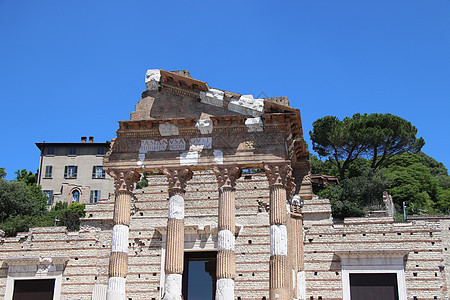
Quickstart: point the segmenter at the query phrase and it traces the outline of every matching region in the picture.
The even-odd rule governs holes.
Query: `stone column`
[[[128,245],[131,201],[133,196],[134,183],[138,181],[140,177],[139,173],[134,170],[109,170],[109,175],[114,178],[115,190],[115,199],[113,219],[113,225],[111,244],[111,251],[109,261],[109,275],[107,291],[107,300],[125,300],[125,286],[128,263]]]
[[[287,213],[286,209],[287,191],[287,184],[291,175],[292,170],[288,163],[265,164],[263,165],[269,182],[270,192],[270,259],[269,272],[270,280],[269,284],[270,292],[270,300],[278,299],[282,300],[289,299],[289,281],[290,271],[288,266],[287,247]]]
[[[299,300],[303,300],[306,299],[305,273],[304,268],[304,261],[303,238],[303,219],[304,218],[300,217],[295,219],[296,223],[298,237],[297,241],[298,245],[297,256],[297,296]]]
[[[289,287],[289,295],[291,299],[296,299],[297,292],[296,287],[296,272],[297,258],[296,241],[295,243],[296,235],[296,230],[294,220],[292,214],[292,210],[294,206],[293,199],[293,195],[296,189],[296,185],[293,181],[292,177],[288,175],[286,184],[287,200],[286,206],[287,220],[288,247],[288,257],[289,273],[288,277]]]
[[[297,195],[292,198],[291,209],[291,218],[293,226],[292,227],[295,233],[293,236],[293,252],[294,265],[296,273],[296,281],[295,290],[296,294],[295,298],[302,300],[306,300],[305,289],[304,264],[303,241],[303,215],[302,213],[303,201],[300,196]]]
[[[179,167],[177,168],[164,168],[163,173],[168,177],[169,187],[169,205],[167,229],[165,267],[165,278],[163,299],[168,300],[182,300],[182,277],[184,262],[184,202],[185,186],[186,182],[192,178],[192,171],[186,167]]]
[[[219,191],[218,227],[217,265],[216,276],[217,280],[216,291],[216,300],[234,300],[234,294],[235,262],[235,188],[236,180],[241,176],[241,169],[235,165],[233,166],[215,166],[213,169],[216,175],[218,181]]]

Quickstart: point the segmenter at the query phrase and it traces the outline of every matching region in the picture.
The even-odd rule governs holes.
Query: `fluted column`
[[[293,249],[294,253],[293,258],[294,263],[293,264],[296,273],[295,294],[296,294],[295,298],[299,300],[306,300],[305,289],[304,262],[303,243],[303,216],[302,212],[303,202],[302,198],[297,195],[292,198],[291,207],[291,214],[292,228],[294,233],[292,237],[293,239]]]
[[[303,218],[301,217],[295,219],[298,237],[297,242],[297,249],[298,247],[297,254],[297,296],[299,300],[303,300],[306,299],[305,275],[304,266],[304,261],[303,238]]]
[[[134,183],[138,181],[140,176],[138,172],[134,170],[110,170],[108,173],[114,178],[115,190],[115,199],[113,221],[113,225],[111,244],[111,251],[109,261],[109,275],[107,293],[107,300],[125,300],[125,286],[128,263],[128,245],[131,201],[133,196]]]
[[[184,202],[185,186],[186,182],[192,178],[192,171],[186,167],[181,167],[177,168],[167,168],[162,171],[167,176],[169,184],[169,205],[167,229],[165,267],[165,278],[163,299],[168,300],[182,300],[182,277],[184,262]]]
[[[289,278],[290,274],[288,265],[287,248],[287,212],[286,208],[287,192],[287,187],[290,183],[291,174],[292,170],[288,163],[265,164],[263,165],[269,182],[270,192],[270,254],[269,277],[270,299],[273,300],[277,299],[281,300],[285,300],[289,299]]]
[[[235,268],[235,188],[236,180],[241,176],[241,169],[237,166],[224,166],[220,165],[213,168],[217,178],[219,190],[218,228],[217,265],[216,276],[217,280],[216,289],[216,300],[234,300],[234,280],[236,271]]]

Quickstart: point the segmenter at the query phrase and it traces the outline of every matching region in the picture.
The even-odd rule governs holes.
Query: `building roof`
[[[38,147],[41,151],[44,146],[51,147],[93,147],[108,146],[108,148],[110,144],[110,140],[105,142],[84,142],[86,143],[78,142],[79,143],[70,142],[66,143],[62,142],[52,142],[48,143],[48,142],[35,143],[37,147]]]

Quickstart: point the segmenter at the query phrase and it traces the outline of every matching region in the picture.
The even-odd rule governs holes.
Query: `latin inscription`
[[[193,150],[212,149],[212,137],[202,137],[198,138],[190,138],[190,149]]]
[[[141,140],[141,145],[139,151],[141,153],[151,152],[168,151],[166,150],[173,151],[182,151],[186,149],[186,143],[184,139],[182,138],[178,138],[174,139],[170,139],[152,140]]]

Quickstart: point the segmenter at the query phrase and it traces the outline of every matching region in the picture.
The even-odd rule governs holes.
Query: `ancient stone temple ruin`
[[[243,95],[209,87],[207,83],[191,78],[188,71],[169,72],[162,70],[148,70],[145,77],[146,88],[129,121],[120,121],[117,135],[103,161],[103,167],[114,180],[115,189],[108,199],[86,205],[86,214],[79,232],[67,232],[65,227],[33,228],[12,238],[0,238],[0,293],[7,299],[93,299],[97,300],[188,299],[191,291],[200,291],[204,296],[190,299],[364,299],[370,295],[378,299],[448,299],[448,255],[450,223],[445,217],[417,219],[401,223],[394,222],[391,212],[370,217],[345,219],[342,223],[332,219],[329,201],[312,195],[310,175],[309,154],[305,147],[299,110],[291,107],[286,97],[256,99],[249,95]],[[199,274],[193,269],[199,261],[207,277],[200,286],[190,286]]]
[[[254,99],[251,95],[243,95],[210,88],[206,83],[182,74],[160,70],[149,70],[146,75],[147,90],[131,115],[131,121],[119,122],[120,128],[104,161],[104,167],[115,180],[116,186],[107,295],[109,299],[123,299],[126,291],[126,277],[133,258],[128,255],[130,222],[140,222],[137,226],[158,231],[162,241],[160,278],[163,299],[181,299],[185,252],[218,251],[212,258],[217,261],[212,276],[215,281],[215,299],[234,299],[236,289],[248,296],[286,299],[296,297],[296,285],[302,270],[302,246],[298,237],[303,234],[300,210],[301,199],[312,199],[309,177],[308,153],[305,149],[299,110],[289,107],[287,98]],[[134,185],[143,173],[163,174],[168,183],[159,183],[155,186],[167,185],[167,194],[150,200],[143,206],[134,200],[135,211],[145,210],[149,217],[132,220],[131,213]],[[267,185],[248,186],[252,175],[242,177],[243,171],[249,172],[263,169]],[[236,275],[251,271],[260,273],[253,282],[236,281]],[[254,241],[257,246],[244,247],[243,242],[250,243]],[[148,176],[151,186],[154,177]]]

